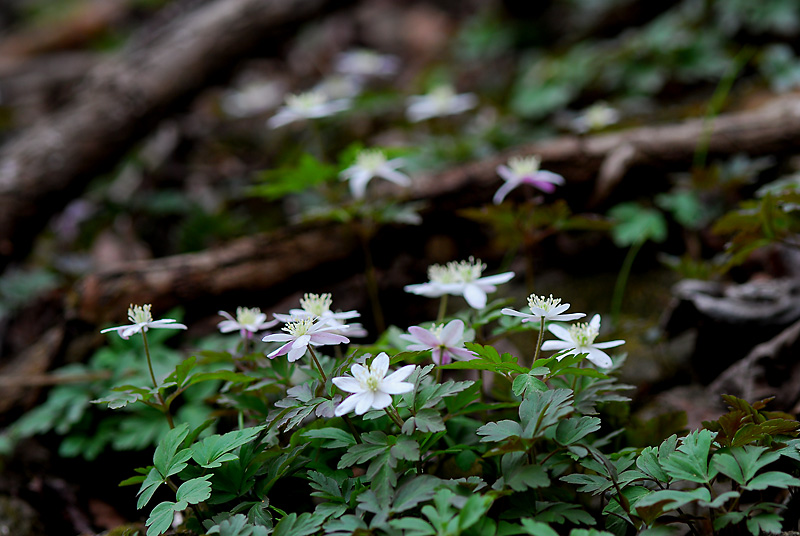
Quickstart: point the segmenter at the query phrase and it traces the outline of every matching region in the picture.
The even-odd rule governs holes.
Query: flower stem
[[[440,301],[440,304],[437,316],[437,324],[443,322],[446,315],[447,306],[448,300],[448,294],[443,294]]]
[[[161,407],[161,409],[165,416],[171,429],[174,429],[174,423],[168,407],[158,390],[158,384],[155,377],[152,365],[152,362],[145,330],[143,328],[141,332],[143,339],[145,352],[150,375],[155,389],[156,389],[156,398]]]
[[[633,244],[630,248],[624,260],[616,281],[612,298],[611,309],[612,322],[614,326],[618,326],[622,302],[623,297],[633,262],[644,241],[640,241]]]
[[[318,370],[323,380],[323,383],[327,383],[327,377],[323,370],[323,369],[315,354],[311,345],[309,344],[308,349],[311,355],[312,359]]]
[[[397,412],[397,410],[392,406],[388,406],[383,409],[393,422],[399,426],[402,431],[404,423]]]
[[[544,335],[546,320],[543,315],[540,319],[540,326],[539,335],[535,352],[534,358],[534,362],[539,358],[541,347],[543,343],[543,339]]]
[[[357,444],[361,444],[362,442],[360,434],[356,428],[353,422],[348,415],[342,415],[343,419],[349,428]]]

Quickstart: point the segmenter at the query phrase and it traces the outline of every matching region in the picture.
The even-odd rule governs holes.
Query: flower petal
[[[455,319],[451,321],[443,328],[439,338],[445,346],[455,346],[461,344],[464,330],[464,324],[462,320],[458,319]]]
[[[625,340],[615,340],[611,341],[603,342],[593,344],[593,347],[603,349],[617,347],[625,343]]]
[[[414,370],[417,367],[414,365],[406,365],[388,376],[382,381],[384,386],[388,383],[394,383],[401,382],[407,378]],[[411,386],[409,390],[413,389],[413,386]],[[406,392],[405,390],[400,392]]]
[[[374,393],[374,398],[371,404],[373,408],[378,409],[382,409],[388,407],[392,403],[392,399],[391,395],[385,392],[378,391]]]
[[[356,404],[355,411],[356,415],[362,415],[371,408],[373,403],[375,394],[371,391],[364,391],[358,395],[356,395],[360,397]]]
[[[376,375],[381,378],[385,376],[388,370],[390,362],[388,355],[384,352],[381,352],[375,357],[370,366],[370,372]]]
[[[338,388],[346,392],[355,393],[363,390],[361,383],[353,377],[343,376],[341,377],[336,377],[331,380]]]
[[[551,333],[563,341],[566,341],[572,344],[574,344],[572,337],[568,330],[563,327],[556,324],[551,324],[546,327]]]
[[[334,414],[337,416],[341,416],[351,412],[354,409],[361,398],[363,393],[359,392],[348,397],[339,404],[335,410]]]
[[[486,306],[487,298],[486,292],[479,287],[478,285],[470,283],[464,287],[463,295],[468,304],[475,309],[481,309]]]
[[[566,341],[561,341],[549,340],[543,342],[541,349],[544,350],[561,350],[569,348],[574,348],[574,344]]]
[[[588,348],[588,354],[587,359],[599,367],[604,368],[609,368],[613,366],[613,363],[610,357],[604,352],[596,348]]]

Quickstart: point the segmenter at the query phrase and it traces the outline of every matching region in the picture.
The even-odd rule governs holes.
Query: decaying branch
[[[6,144],[0,152],[0,268],[27,252],[34,237],[52,215],[83,190],[95,173],[112,164],[173,107],[204,86],[216,74],[229,70],[238,58],[269,37],[317,14],[331,4],[331,0],[215,0],[166,25],[147,40],[132,40],[139,44],[95,67],[74,100],[56,113],[28,129]]]
[[[237,291],[262,291],[285,283],[290,279],[325,264],[345,259],[358,249],[358,238],[342,225],[291,230],[242,238],[222,247],[198,253],[184,254],[152,260],[132,262],[118,268],[95,273],[86,278],[77,285],[73,308],[77,317],[98,325],[113,318],[120,319],[130,303],[154,303],[160,309],[189,304],[203,297],[218,296]]]
[[[698,147],[707,140],[709,156],[731,155],[742,152],[753,156],[776,153],[786,153],[800,148],[800,98],[778,98],[765,107],[755,110],[721,115],[709,123],[704,119],[690,119],[679,123],[660,126],[650,126],[581,138],[568,136],[515,148],[496,157],[438,174],[419,178],[410,189],[410,196],[417,198],[432,198],[471,186],[500,184],[495,167],[513,155],[541,155],[544,168],[563,174],[569,181],[584,181],[596,178],[594,202],[598,202],[607,196],[631,168],[642,165],[675,167],[680,163],[685,168],[689,166]]]

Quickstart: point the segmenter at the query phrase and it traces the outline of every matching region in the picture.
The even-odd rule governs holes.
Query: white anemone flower
[[[283,322],[293,322],[301,319],[318,318],[322,323],[326,323],[333,328],[330,332],[351,337],[365,337],[367,333],[360,323],[350,323],[344,321],[360,317],[360,313],[354,310],[341,312],[335,312],[331,310],[332,300],[332,295],[328,293],[321,294],[307,293],[300,300],[301,309],[290,309],[289,315],[274,313],[273,317]]]
[[[589,361],[602,368],[610,368],[613,364],[609,355],[601,350],[619,346],[625,343],[624,339],[598,343],[593,342],[599,333],[601,320],[600,315],[595,315],[589,323],[580,323],[570,326],[569,330],[555,324],[548,326],[549,331],[561,340],[553,340],[545,341],[542,346],[542,350],[568,350],[559,357],[586,353]]]
[[[229,333],[238,330],[242,338],[250,339],[256,333],[270,328],[274,326],[278,323],[278,319],[267,321],[267,315],[261,312],[260,308],[255,308],[237,307],[236,318],[224,311],[218,311],[219,315],[223,316],[226,320],[219,322],[217,326],[221,333]]]
[[[352,394],[338,405],[335,411],[335,416],[341,416],[349,413],[354,410],[357,415],[364,415],[370,408],[383,409],[392,404],[392,395],[405,393],[414,389],[413,384],[403,381],[415,370],[415,365],[407,365],[387,376],[390,360],[386,352],[381,352],[374,359],[368,368],[359,364],[354,364],[351,369],[352,376],[335,377],[331,380],[337,387]]]
[[[562,176],[545,170],[540,170],[541,159],[535,155],[527,157],[514,157],[510,158],[507,165],[501,165],[497,166],[497,172],[505,182],[495,194],[493,200],[494,204],[500,204],[508,194],[517,187],[523,184],[529,184],[547,193],[555,191],[556,185],[563,185],[565,181]]]
[[[340,99],[332,100],[324,93],[320,91],[309,91],[301,94],[290,94],[286,96],[285,103],[274,116],[267,121],[267,126],[274,129],[298,121],[326,117],[348,109],[351,105],[351,99]]]
[[[340,180],[349,180],[350,189],[354,198],[360,199],[365,196],[367,184],[374,177],[383,178],[401,186],[409,186],[411,182],[410,178],[396,169],[403,164],[403,159],[397,158],[389,160],[381,150],[361,150],[356,157],[356,163],[352,166],[347,168],[340,173]]]
[[[337,328],[320,321],[316,317],[296,320],[288,323],[282,328],[286,333],[267,334],[261,341],[266,342],[285,342],[282,346],[267,355],[271,359],[277,356],[288,354],[288,361],[293,362],[298,360],[306,354],[309,344],[313,346],[330,345],[350,342],[347,337],[331,332]]]
[[[399,70],[400,62],[399,57],[386,54],[381,54],[375,51],[367,49],[355,49],[338,54],[335,60],[334,66],[334,70],[342,74],[358,77],[387,77],[393,75]]]
[[[619,112],[604,101],[599,101],[586,108],[582,113],[571,122],[571,128],[576,132],[582,134],[590,131],[599,130],[618,122],[620,118]]]
[[[520,312],[510,308],[503,308],[500,313],[510,316],[514,316],[523,318],[522,322],[534,322],[543,320],[548,321],[571,321],[585,316],[585,313],[564,313],[570,307],[569,303],[561,303],[561,298],[554,298],[552,294],[548,298],[531,294],[528,298],[528,303],[531,314]]]
[[[101,330],[101,333],[116,331],[122,339],[127,339],[134,334],[147,331],[151,328],[170,329],[187,329],[186,325],[178,323],[173,319],[167,319],[153,320],[151,313],[151,304],[146,304],[142,306],[131,304],[128,310],[128,318],[132,324],[108,328]]]
[[[487,265],[471,257],[466,261],[451,261],[444,266],[436,264],[428,267],[429,283],[406,285],[404,291],[428,297],[439,297],[446,294],[463,296],[469,305],[475,309],[481,309],[486,306],[488,293],[496,291],[496,285],[510,281],[514,276],[514,272],[507,272],[491,276],[481,277]]]
[[[432,354],[432,360],[437,365],[445,365],[450,363],[454,360],[470,360],[477,357],[475,353],[464,348],[464,323],[459,319],[454,319],[445,325],[433,326],[429,330],[418,326],[412,326],[408,328],[409,334],[403,334],[399,337],[415,344],[408,345],[407,350],[414,351],[423,351],[430,350]]]
[[[477,95],[470,93],[456,94],[450,85],[442,85],[435,88],[427,94],[408,97],[406,115],[410,122],[419,122],[434,117],[453,115],[475,108],[478,103]]]

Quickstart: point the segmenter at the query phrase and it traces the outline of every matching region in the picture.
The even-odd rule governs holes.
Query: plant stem
[[[611,309],[612,322],[614,326],[618,326],[622,302],[623,297],[633,262],[644,241],[640,241],[633,244],[628,251],[625,258],[617,278],[615,285],[610,309]]]
[[[313,361],[317,368],[323,380],[323,384],[327,382],[327,376],[323,370],[321,365],[316,356],[311,345],[309,345],[308,348]]]
[[[545,317],[541,316],[540,319],[540,326],[539,335],[535,352],[534,358],[534,362],[539,358],[541,347],[543,343],[543,340],[546,322]]]
[[[437,316],[437,324],[442,323],[446,315],[447,306],[448,300],[448,294],[443,294],[441,298]]]
[[[141,332],[142,334],[147,362],[151,379],[156,390],[156,398],[161,407],[161,409],[165,416],[171,429],[174,429],[174,423],[168,407],[158,390],[158,384],[155,377],[152,365],[152,362],[145,330],[147,328],[143,328]]]
[[[349,428],[357,444],[361,444],[362,442],[360,434],[356,428],[353,422],[348,415],[343,415],[343,419]]]
[[[383,409],[393,422],[399,426],[402,431],[404,423],[400,417],[396,410],[393,406],[388,406]]]

